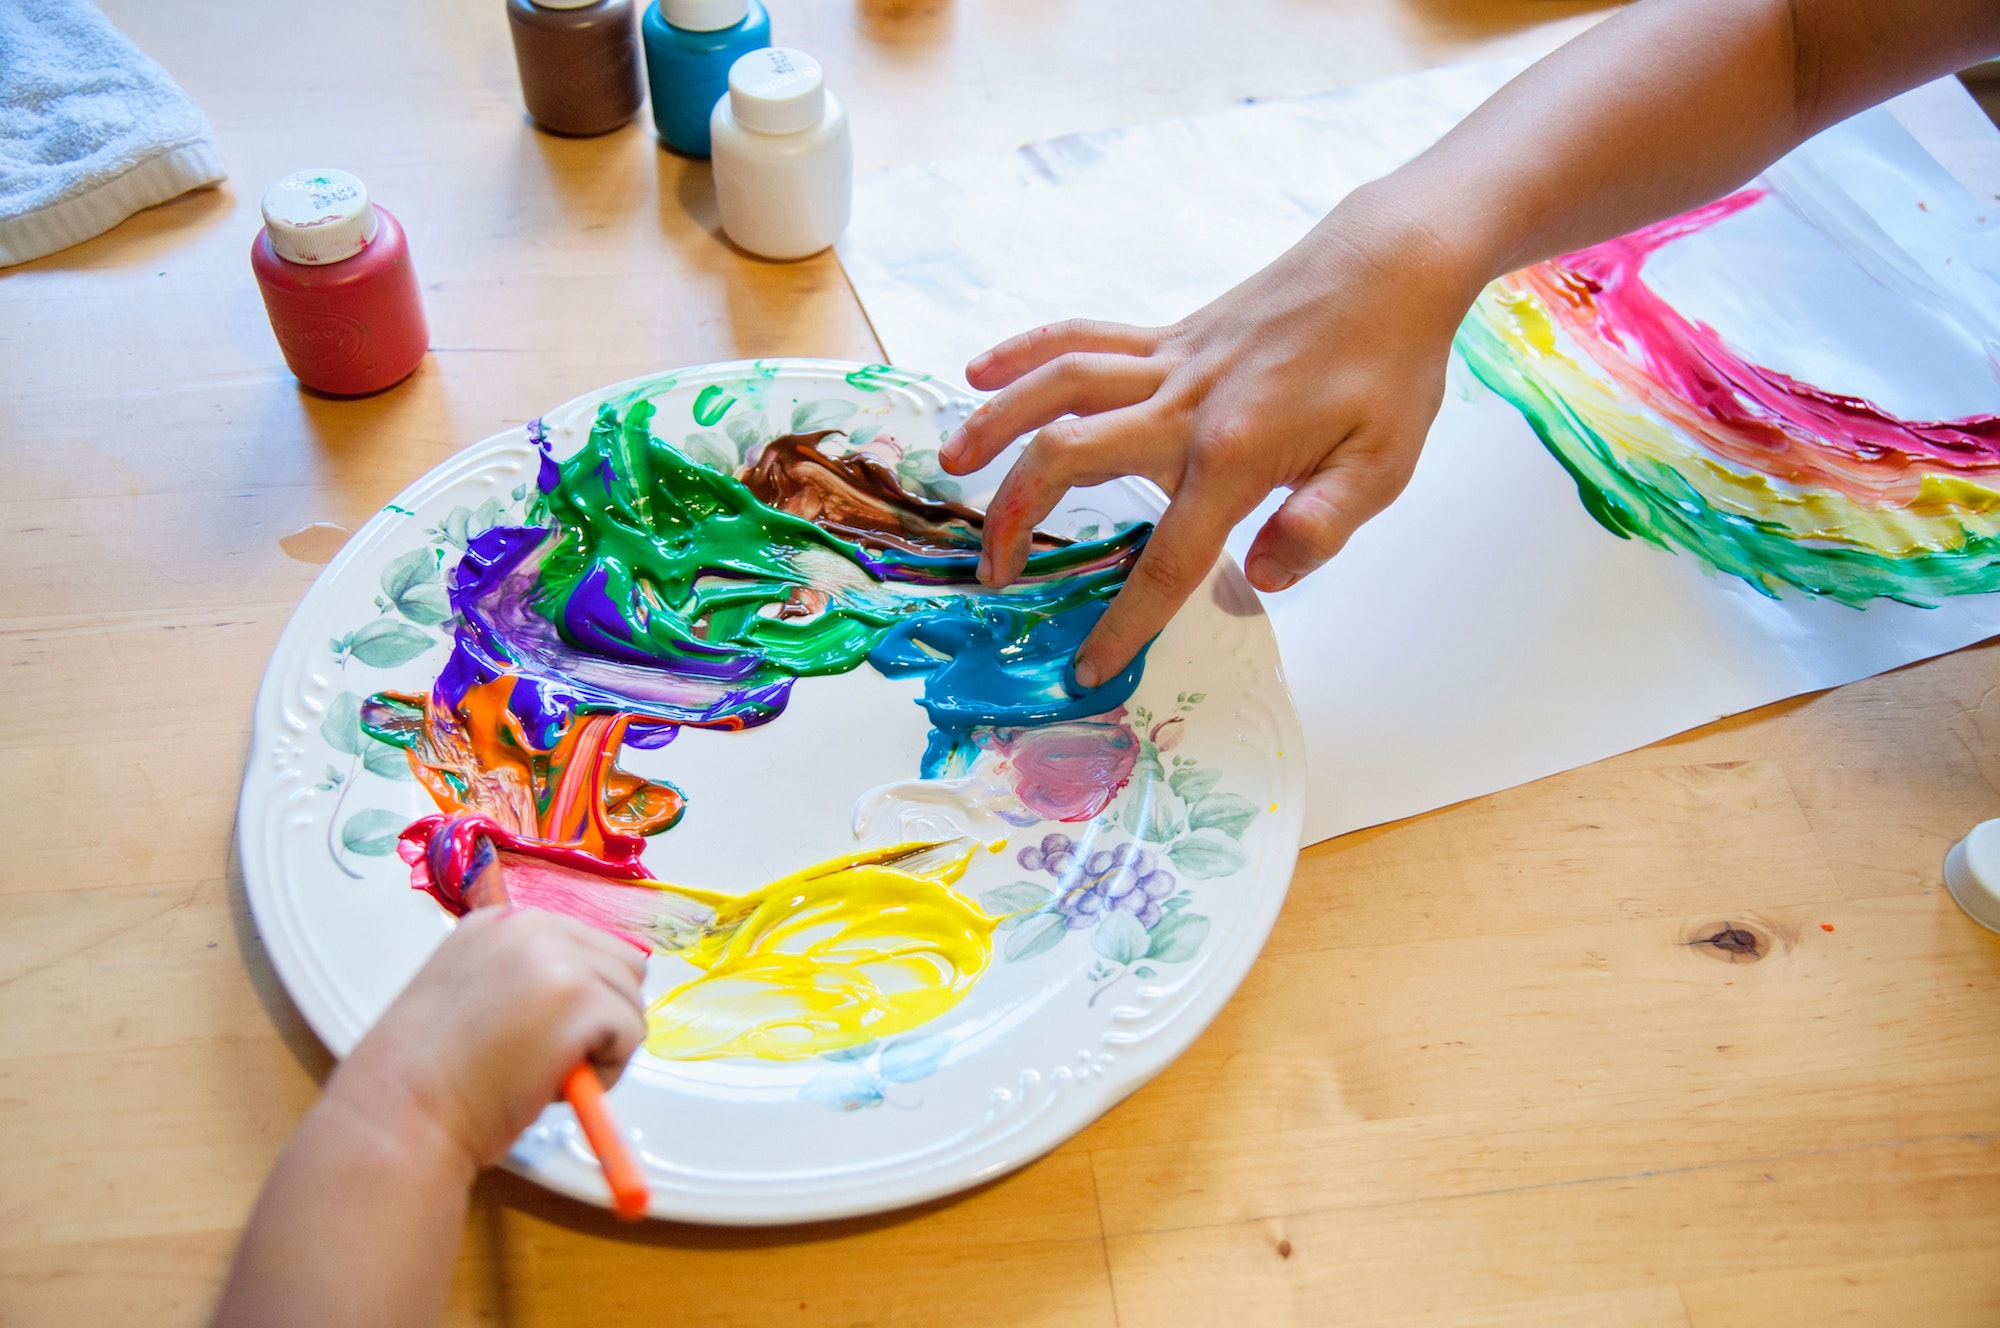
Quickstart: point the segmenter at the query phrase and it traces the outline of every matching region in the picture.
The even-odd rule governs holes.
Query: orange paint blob
[[[443,812],[479,812],[514,834],[554,844],[577,847],[598,858],[610,857],[614,841],[633,840],[669,828],[684,813],[685,801],[678,789],[624,772],[614,762],[631,715],[579,714],[550,749],[537,748],[507,705],[517,679],[506,675],[467,689],[459,706],[452,710],[417,697],[392,697],[422,719],[407,754],[414,774]]]

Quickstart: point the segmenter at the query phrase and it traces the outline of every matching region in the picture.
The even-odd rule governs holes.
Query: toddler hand
[[[646,955],[631,945],[566,916],[529,909],[485,908],[468,913],[330,1079],[325,1096],[397,1130],[427,1132],[476,1168],[494,1164],[559,1092],[561,1081],[580,1060],[591,1059],[609,1085],[646,1035],[641,988]]]
[[[1165,624],[1207,574],[1231,529],[1276,487],[1293,491],[1256,537],[1246,561],[1250,581],[1264,591],[1286,588],[1336,554],[1360,525],[1387,506],[1406,485],[1442,396],[1450,339],[1481,286],[1433,235],[1364,188],[1277,261],[1180,323],[1159,329],[1075,320],[1018,336],[973,360],[966,374],[975,387],[998,390],[940,450],[943,468],[962,475],[989,462],[1017,436],[1040,429],[989,504],[980,579],[1000,587],[1021,575],[1033,529],[1070,489],[1135,473],[1159,483],[1172,500],[1124,587],[1079,651],[1075,672],[1087,687],[1117,673]]]

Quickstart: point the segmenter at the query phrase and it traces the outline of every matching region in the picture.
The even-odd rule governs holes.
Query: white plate
[[[1038,915],[998,933],[991,964],[961,1004],[903,1037],[814,1060],[662,1060],[642,1050],[610,1097],[652,1183],[652,1215],[699,1222],[765,1225],[888,1210],[1001,1176],[1065,1140],[1170,1063],[1212,1020],[1248,971],[1278,913],[1296,860],[1303,807],[1303,745],[1266,617],[1237,568],[1225,562],[1152,648],[1126,722],[1157,749],[1163,780],[1136,777],[1096,821],[1008,828],[1004,851],[976,853],[960,892],[1017,909],[1055,881],[1019,855],[1054,832],[1109,849],[1150,816],[1159,866],[1178,877],[1173,917],[1206,919],[1142,933],[1165,957],[1131,958],[1131,929],[1073,928]],[[416,483],[360,530],[307,595],[279,642],[260,691],[238,825],[246,888],[262,937],[289,992],[320,1037],[338,1054],[350,1049],[453,924],[390,848],[395,831],[435,809],[394,749],[356,733],[347,696],[428,691],[447,655],[441,584],[408,580],[411,550],[442,550],[447,572],[469,531],[518,521],[535,492],[539,456],[525,426],[472,446]],[[915,680],[890,680],[866,665],[844,675],[800,679],[785,713],[764,726],[731,733],[684,729],[668,748],[622,753],[625,769],[674,781],[689,797],[684,820],[647,843],[648,871],[685,884],[740,891],[857,848],[857,805],[878,786],[905,784],[867,842],[893,841],[897,807],[926,817],[915,781],[929,728]],[[601,401],[653,400],[653,434],[713,459],[777,435],[832,424],[893,462],[907,484],[945,485],[934,448],[977,402],[917,374],[826,361],[783,360],[710,366],[625,383],[577,399],[543,417],[542,430],[558,460],[581,447]],[[554,1105],[517,1144],[506,1164],[552,1189],[604,1205],[607,1190],[568,1108]],[[1158,496],[1134,482],[1073,494],[1047,528],[1073,536],[1154,515]],[[695,972],[679,958],[654,956],[647,972],[651,999]]]

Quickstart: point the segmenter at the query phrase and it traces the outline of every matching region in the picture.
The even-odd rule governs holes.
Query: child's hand
[[[1120,671],[1204,579],[1231,529],[1276,487],[1294,490],[1257,536],[1246,561],[1250,580],[1262,590],[1284,589],[1335,555],[1358,527],[1396,498],[1408,480],[1442,395],[1450,338],[1481,286],[1427,229],[1405,222],[1369,190],[1360,190],[1282,258],[1180,323],[1160,329],[1075,321],[1016,336],[971,362],[966,375],[976,388],[1001,388],[940,451],[944,468],[962,474],[987,463],[1018,435],[1040,429],[989,505],[981,579],[999,587],[1021,575],[1032,530],[1070,489],[1137,473],[1159,484],[1172,499],[1126,585],[1078,653],[1076,672],[1086,687]]]
[[[403,1133],[430,1137],[476,1169],[496,1162],[556,1095],[566,1074],[585,1057],[596,1063],[607,1084],[614,1082],[646,1032],[640,987],[646,956],[632,945],[566,916],[529,909],[487,908],[468,913],[330,1079],[325,1096]]]

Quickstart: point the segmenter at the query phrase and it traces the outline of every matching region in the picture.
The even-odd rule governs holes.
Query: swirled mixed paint
[[[619,769],[620,746],[662,747],[685,725],[732,731],[776,720],[799,679],[869,666],[890,677],[918,677],[933,733],[919,768],[927,778],[965,765],[996,743],[1029,751],[1044,726],[1073,746],[1137,687],[1144,657],[1096,690],[1077,687],[1069,662],[1142,549],[1149,526],[1082,543],[1039,538],[1022,579],[999,592],[974,580],[983,519],[976,510],[911,494],[875,459],[827,455],[822,432],[767,441],[733,472],[699,464],[652,433],[653,401],[642,396],[603,405],[583,447],[558,463],[544,441],[536,524],[497,527],[472,538],[447,583],[455,622],[453,652],[428,695],[377,694],[362,707],[361,723],[372,736],[400,746],[444,815],[420,820],[403,835],[414,882],[456,910],[465,836],[475,832],[497,844],[515,902],[568,912],[704,971],[654,1004],[648,1047],[663,1057],[806,1057],[898,1033],[956,1005],[988,963],[995,920],[953,891],[966,855],[920,844],[823,863],[736,898],[652,880],[638,867],[645,837],[670,828],[688,810],[679,789]],[[1049,757],[1051,788],[1093,771],[1112,779],[1106,799],[1130,772],[1130,755],[1084,772],[1088,754],[1061,749]],[[1104,802],[1070,792],[1062,807],[1100,809]]]
[[[1752,188],[1630,235],[1526,269],[1489,286],[1463,324],[1455,344],[1476,376],[1517,408],[1574,479],[1586,509],[1612,532],[1687,552],[1775,597],[1786,586],[1858,607],[1879,596],[1924,605],[1948,596],[2000,589],[2000,415],[1933,421],[1903,420],[1869,401],[1810,384],[1744,359],[1711,328],[1678,312],[1644,282],[1644,263],[1657,249],[1757,203],[1764,193]]]

